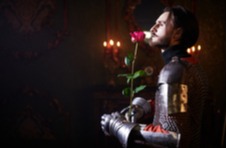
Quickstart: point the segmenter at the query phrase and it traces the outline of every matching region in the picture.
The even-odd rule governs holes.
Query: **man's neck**
[[[180,58],[185,57],[190,57],[191,55],[187,53],[186,49],[185,49],[182,47],[178,45],[174,46],[173,46],[166,48],[164,51],[162,48],[162,54],[164,61],[166,64],[169,63],[172,58],[172,57],[176,56]]]

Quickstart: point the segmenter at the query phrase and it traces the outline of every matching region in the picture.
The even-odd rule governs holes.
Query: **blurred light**
[[[192,52],[195,52],[195,47],[193,45],[192,50]]]
[[[116,45],[118,46],[116,47],[120,47],[121,45],[120,41],[117,41]]]
[[[114,42],[111,38],[109,41],[110,46],[113,46],[114,44]]]
[[[107,47],[107,42],[105,40],[103,43],[104,48],[105,47]]]
[[[198,51],[202,50],[201,49],[201,45],[198,45],[197,48]]]
[[[104,41],[103,43],[103,47],[107,48],[111,48],[115,46],[116,48],[120,48],[121,46],[121,42],[119,41],[116,42],[116,45],[113,39],[108,40],[110,41]]]
[[[202,45],[198,45],[196,46],[192,46],[192,47],[187,49],[187,53],[192,54],[198,54],[198,52],[200,52],[202,47],[200,46]]]
[[[191,49],[189,47],[187,50],[188,53],[191,53]]]

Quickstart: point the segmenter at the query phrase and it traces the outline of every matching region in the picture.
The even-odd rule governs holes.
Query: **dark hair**
[[[164,10],[164,12],[168,11],[173,17],[173,22],[175,27],[178,28],[178,27],[182,28],[183,32],[180,41],[180,45],[185,47],[188,48],[194,45],[198,39],[199,33],[199,25],[197,19],[193,13],[185,8],[181,6],[177,5],[176,6],[168,7],[167,6]]]

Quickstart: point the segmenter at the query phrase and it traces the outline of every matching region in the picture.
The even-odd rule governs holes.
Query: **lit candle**
[[[105,40],[103,43],[104,48],[105,47],[107,47],[107,42]]]
[[[190,55],[191,52],[191,49],[189,48],[188,47],[187,51]]]
[[[193,45],[192,50],[193,54],[195,51],[195,47]]]
[[[121,45],[120,41],[117,41],[116,45],[118,46],[116,47],[120,47]]]
[[[199,52],[201,49],[201,45],[198,45],[197,48]]]
[[[113,46],[114,44],[114,42],[111,38],[109,41],[110,46]]]

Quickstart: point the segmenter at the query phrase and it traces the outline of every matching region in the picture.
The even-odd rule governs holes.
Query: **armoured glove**
[[[121,115],[117,112],[113,112],[115,113],[107,114],[102,115],[101,120],[101,127],[105,135],[111,136],[115,136],[120,142],[123,146],[123,147],[127,147],[128,143],[129,136],[132,130],[135,126],[137,126],[136,124],[126,121],[125,117]]]
[[[126,120],[124,118],[124,117],[117,112],[114,112],[110,114],[106,114],[102,115],[101,120],[101,127],[105,135],[111,136],[110,135],[112,134],[110,129],[110,125],[113,124],[114,121],[119,121],[117,120],[122,121]]]
[[[173,132],[169,131],[166,133],[148,131],[144,131],[143,129],[145,125],[134,123],[129,122],[122,116],[117,112],[115,112],[111,114],[104,114],[101,118],[101,126],[104,133],[109,136],[113,136],[117,138],[124,148],[127,148],[135,144],[141,147],[147,148],[155,145],[161,147],[177,148],[179,143],[180,138],[180,134]]]
[[[134,123],[135,123],[145,115],[149,113],[150,111],[151,113],[151,107],[149,103],[144,98],[140,97],[136,97],[132,102],[131,110],[129,105],[128,107],[127,107],[122,110],[121,109],[121,114],[124,114],[127,121]]]

